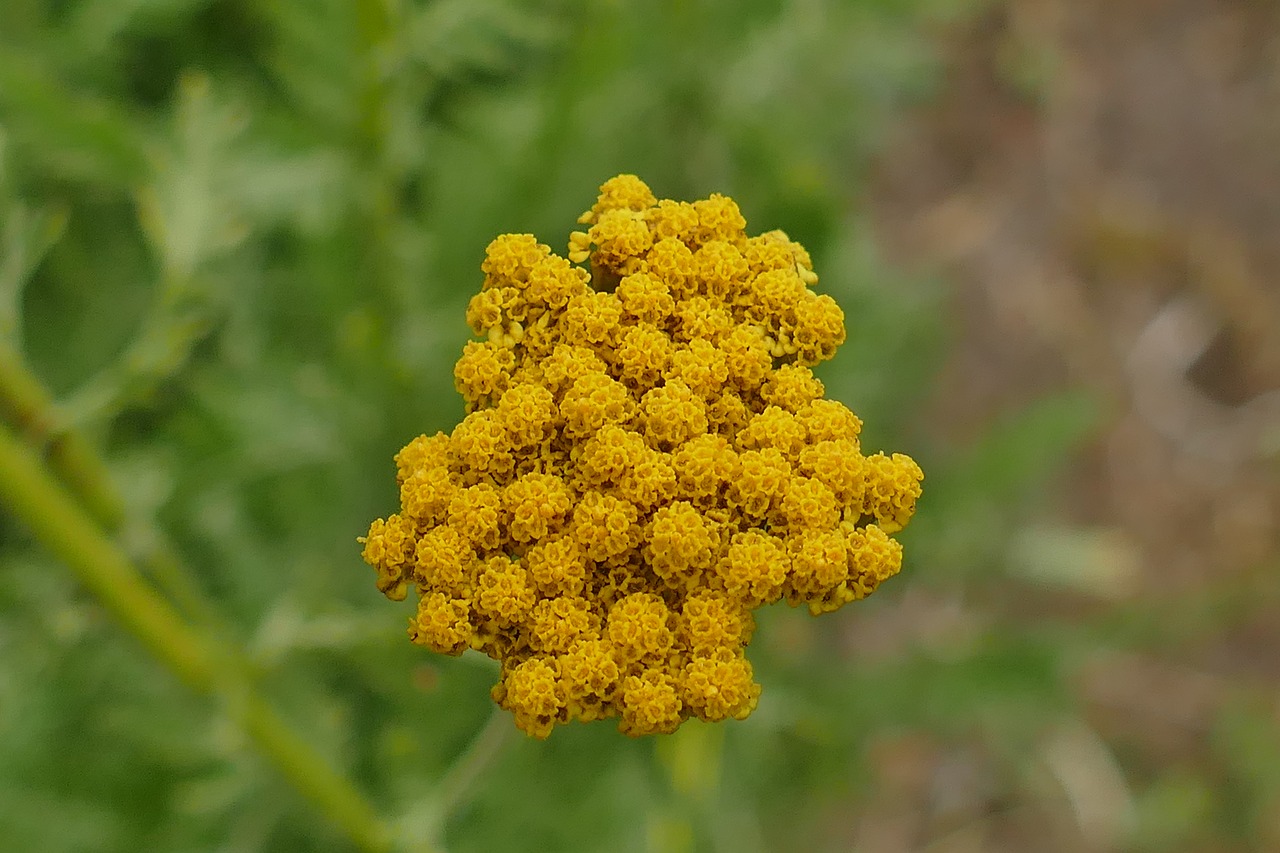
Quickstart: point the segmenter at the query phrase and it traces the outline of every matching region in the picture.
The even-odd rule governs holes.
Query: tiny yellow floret
[[[754,609],[782,600],[820,615],[867,596],[902,567],[902,547],[893,537],[914,515],[924,473],[903,453],[861,453],[861,419],[826,393],[810,367],[831,358],[845,339],[844,315],[834,299],[813,289],[818,280],[809,253],[779,230],[749,237],[739,206],[723,194],[691,202],[661,200],[634,174],[607,180],[561,256],[529,234],[499,235],[486,249],[481,287],[468,304],[465,318],[475,335],[453,367],[467,415],[451,432],[414,438],[395,457],[400,512],[373,522],[361,542],[380,591],[395,601],[416,590],[417,606],[407,628],[410,641],[447,656],[477,649],[502,665],[492,697],[528,735],[544,739],[559,724],[613,718],[628,735],[671,733],[686,719],[744,719],[762,695],[745,652],[755,631]]]

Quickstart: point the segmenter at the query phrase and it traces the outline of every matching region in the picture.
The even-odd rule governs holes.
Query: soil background
[[[941,34],[948,72],[941,96],[899,125],[875,172],[877,230],[894,263],[943,274],[950,290],[953,348],[931,407],[938,441],[959,443],[1049,389],[1081,389],[1103,402],[1103,428],[1054,486],[1057,520],[1091,532],[1094,569],[1049,593],[1034,585],[999,602],[968,603],[1003,620],[1098,616],[1121,602],[1147,608],[1162,640],[1146,652],[1096,656],[1081,667],[1073,686],[1093,734],[1064,733],[1056,786],[1027,782],[1009,800],[972,794],[982,776],[971,759],[908,738],[888,748],[883,768],[889,817],[861,837],[865,849],[994,850],[1161,849],[1238,850],[1280,848],[1280,797],[1251,834],[1228,821],[1164,839],[1124,840],[1133,807],[1124,784],[1172,771],[1199,782],[1173,783],[1164,794],[1185,816],[1200,809],[1197,785],[1230,787],[1222,720],[1232,707],[1248,706],[1264,719],[1280,720],[1280,605],[1275,572],[1280,493],[1280,36],[1275,4],[1200,0],[1115,3],[1027,0],[993,5],[974,19]],[[919,834],[939,810],[937,780],[950,772],[969,780],[969,810]],[[1097,758],[1096,735],[1109,744],[1109,757]]]

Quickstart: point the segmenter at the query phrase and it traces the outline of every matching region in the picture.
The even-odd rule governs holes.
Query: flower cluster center
[[[745,718],[761,694],[744,651],[754,630],[753,609],[784,599],[822,614],[866,596],[901,566],[901,546],[892,537],[913,515],[923,474],[909,456],[861,453],[859,417],[830,399],[809,368],[833,355],[845,337],[843,313],[831,297],[814,291],[817,280],[807,251],[778,230],[748,238],[738,205],[719,194],[691,203],[657,199],[640,179],[624,174],[607,181],[561,257],[529,235],[500,235],[487,248],[482,289],[468,305],[467,320],[479,339],[466,344],[453,373],[469,412],[451,433],[417,437],[396,455],[401,512],[374,522],[364,540],[364,559],[378,570],[378,588],[397,601],[415,587],[419,604],[408,633],[414,642],[447,655],[475,648],[502,663],[493,696],[531,736],[544,737],[560,722],[617,717],[621,731],[635,735],[673,731],[685,719]]]

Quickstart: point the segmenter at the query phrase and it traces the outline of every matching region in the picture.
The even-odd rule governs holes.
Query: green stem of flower
[[[115,488],[105,463],[78,431],[64,429],[57,419],[52,396],[26,364],[20,353],[7,340],[0,339],[0,417],[22,435],[28,445],[43,451],[45,463],[72,493],[99,527],[111,534],[116,534],[129,523],[125,502]],[[160,531],[148,528],[144,533],[148,544],[139,558],[144,568],[186,615],[212,627],[220,626],[221,622],[214,609],[204,596],[189,570]]]
[[[714,800],[720,781],[720,771],[724,737],[722,724],[708,724],[689,719],[674,733],[655,742],[655,755],[665,770],[670,787],[659,810],[650,817],[650,848],[664,850],[691,850],[700,848],[697,827],[707,826],[714,811]]]
[[[390,851],[391,835],[370,803],[271,708],[229,662],[235,658],[234,651],[190,628],[168,602],[156,594],[120,549],[54,478],[38,458],[7,428],[0,428],[0,501],[32,530],[38,540],[63,561],[130,633],[192,690],[222,698],[250,737],[290,783],[321,810],[363,851]]]
[[[43,385],[27,366],[23,357],[7,340],[0,339],[0,413],[31,445],[43,448],[47,463],[76,495],[95,521],[104,528],[114,530],[122,523],[125,513],[122,501],[111,486],[105,465],[78,433],[64,431],[54,420],[53,400]]]
[[[509,714],[500,708],[495,708],[486,723],[464,751],[458,756],[442,778],[437,788],[441,793],[439,804],[441,819],[445,820],[470,793],[471,788],[490,764],[497,758],[515,730]]]

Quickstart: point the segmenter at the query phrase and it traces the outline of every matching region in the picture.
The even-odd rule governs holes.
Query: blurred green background
[[[247,679],[203,696],[185,689],[6,507],[0,524],[0,848],[33,851],[357,850],[361,842],[316,808],[247,735],[236,703],[258,695],[374,805],[402,850],[729,851],[1280,850],[1280,593],[1275,516],[1280,494],[1280,154],[1280,12],[1269,2],[1108,5],[1060,0],[722,0],[633,3],[562,0],[4,0],[0,20],[0,413],[53,479],[61,478],[199,635],[244,652]],[[486,243],[499,232],[531,232],[558,250],[603,180],[622,171],[640,174],[662,198],[733,195],[755,233],[780,227],[811,249],[823,288],[845,309],[850,340],[820,377],[866,421],[865,447],[912,453],[927,473],[919,515],[904,534],[906,568],[871,599],[818,620],[780,606],[763,613],[750,655],[765,693],[749,720],[631,741],[607,723],[561,728],[546,743],[527,740],[491,710],[489,661],[435,657],[404,640],[406,609],[380,597],[354,539],[397,504],[392,454],[416,434],[450,429],[463,412],[450,377]],[[75,483],[74,448],[106,461],[102,476]]]

